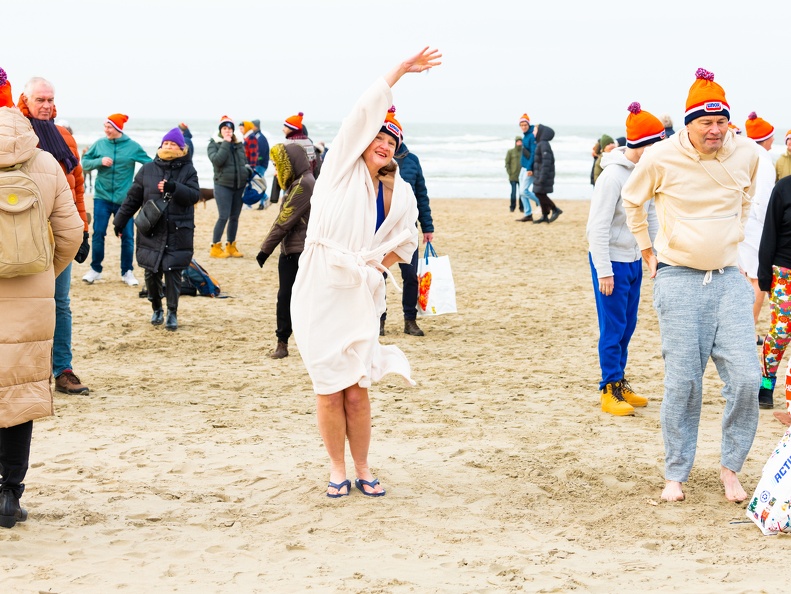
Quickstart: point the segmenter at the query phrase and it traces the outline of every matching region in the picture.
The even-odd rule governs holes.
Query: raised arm
[[[422,51],[399,64],[383,77],[391,89],[405,73],[418,73],[432,68],[441,64],[439,60],[443,55],[437,50],[430,50],[428,45]]]

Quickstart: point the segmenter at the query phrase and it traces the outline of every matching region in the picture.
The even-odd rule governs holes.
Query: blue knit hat
[[[180,148],[185,149],[186,143],[183,134],[179,127],[175,127],[166,133],[162,140],[161,146],[166,141],[170,141],[176,143]]]

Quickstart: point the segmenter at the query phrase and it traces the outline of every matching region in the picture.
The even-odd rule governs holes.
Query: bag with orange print
[[[457,312],[455,286],[452,273],[449,256],[438,256],[431,242],[427,242],[424,251],[424,255],[418,261],[418,303],[417,312],[419,316],[431,316]]]

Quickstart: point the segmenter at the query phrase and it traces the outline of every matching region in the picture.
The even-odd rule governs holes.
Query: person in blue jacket
[[[432,241],[434,229],[430,206],[429,199],[421,165],[417,156],[409,151],[405,143],[402,143],[394,157],[399,168],[399,172],[403,180],[411,186],[417,202],[418,212],[418,220],[423,236],[423,243]],[[402,305],[404,316],[404,333],[415,336],[424,336],[424,331],[416,324],[418,289],[417,264],[419,253],[419,247],[414,253],[410,263],[399,263],[403,282]],[[380,321],[380,334],[384,334],[385,311]]]
[[[525,113],[520,117],[519,126],[523,133],[520,181],[521,197],[523,208],[524,216],[516,221],[522,222],[533,221],[531,204],[529,200],[533,200],[538,207],[539,201],[535,194],[530,189],[533,184],[533,166],[534,162],[536,141],[533,132],[533,127],[530,123],[529,116]]]

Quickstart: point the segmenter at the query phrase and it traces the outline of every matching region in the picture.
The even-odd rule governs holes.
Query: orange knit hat
[[[787,141],[790,137],[791,139],[791,130],[788,130],[788,131],[785,137],[785,141]]]
[[[735,134],[740,135],[742,134],[742,130],[737,126],[729,121],[728,128]]]
[[[714,81],[714,74],[700,68],[696,72],[696,81],[691,85],[686,104],[685,125],[697,118],[704,116],[724,116],[730,119],[729,106],[726,100],[725,93],[722,87]]]
[[[530,120],[528,114],[524,113],[520,118],[519,123],[525,122],[529,125],[530,124]]]
[[[774,127],[766,121],[761,118],[759,118],[755,112],[751,112],[745,124],[745,129],[748,137],[757,142],[761,142],[768,139],[774,135]]]
[[[664,126],[660,120],[649,112],[642,110],[639,103],[633,102],[628,107],[629,114],[626,120],[627,141],[626,146],[633,149],[650,145],[665,138],[666,135]]]
[[[403,129],[399,122],[395,118],[395,114],[396,110],[395,106],[391,106],[388,111],[380,131],[392,136],[396,140],[397,150],[403,140]]]
[[[12,98],[12,91],[10,82],[4,69],[0,68],[0,107],[13,107],[14,105]]]
[[[301,132],[304,113],[300,111],[297,115],[293,115],[285,119],[284,126],[292,130]]]
[[[120,113],[109,115],[106,122],[111,124],[117,131],[122,132],[124,124],[129,120],[128,116]]]

